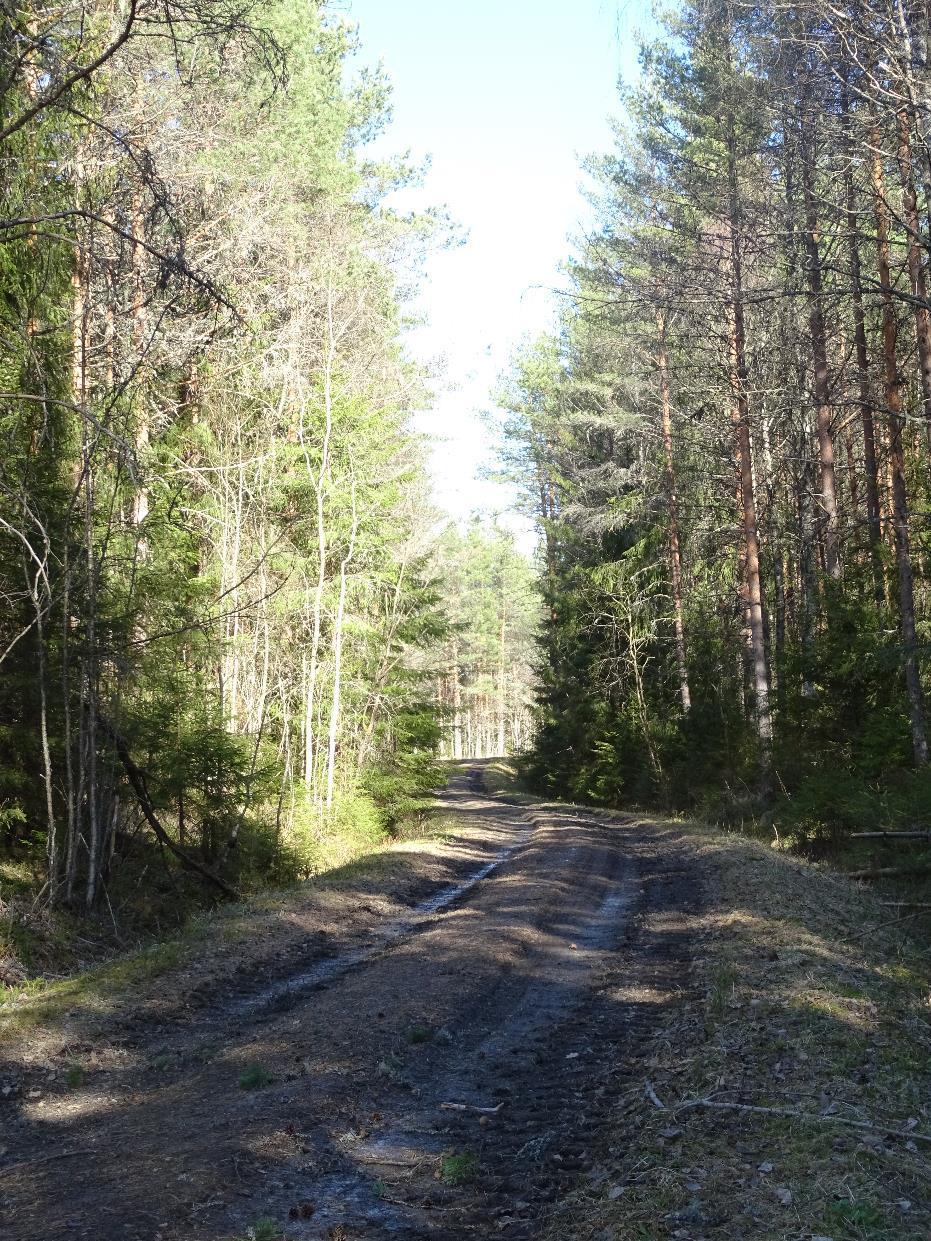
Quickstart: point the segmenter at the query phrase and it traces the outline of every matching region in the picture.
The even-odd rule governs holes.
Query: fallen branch
[[[439,1105],[440,1109],[464,1112],[472,1112],[484,1115],[495,1115],[500,1111],[503,1106],[503,1101],[494,1107],[483,1107],[474,1105],[449,1102],[444,1102]]]
[[[0,1177],[4,1177],[22,1169],[49,1163],[55,1161],[93,1153],[93,1148],[73,1148],[7,1165],[0,1169]]]
[[[898,924],[905,921],[921,916],[921,910],[920,908],[908,913],[902,913],[891,919],[878,924],[868,926],[862,931],[856,934],[851,937],[852,942],[870,936],[876,932]]]
[[[804,1112],[789,1108],[724,1102],[707,1099],[684,1101],[673,1109],[674,1113],[696,1107],[718,1110],[731,1110],[740,1112],[782,1117],[808,1122],[833,1123],[903,1139],[931,1143],[931,1134],[894,1128],[832,1114],[819,1114]]]
[[[931,873],[931,865],[911,868],[894,867],[874,868],[845,872],[848,879],[871,879],[889,877],[896,877],[905,878],[926,876]]]
[[[850,833],[850,839],[914,840],[918,839],[931,840],[931,830],[904,830],[902,831],[872,831]]]
[[[131,758],[125,740],[113,725],[98,713],[97,720],[101,728],[111,740],[139,803],[140,809],[159,842],[179,859],[182,864],[195,872],[233,899],[239,899],[240,894],[227,882],[185,851],[173,841],[157,817],[148,793],[144,773]]]

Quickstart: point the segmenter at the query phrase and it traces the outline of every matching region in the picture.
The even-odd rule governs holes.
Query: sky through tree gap
[[[467,237],[465,244],[431,256],[417,307],[427,322],[410,333],[410,346],[418,357],[445,360],[445,373],[433,408],[421,420],[421,426],[438,439],[431,465],[437,501],[459,519],[478,509],[495,513],[508,507],[510,496],[501,485],[475,478],[491,447],[478,414],[489,407],[496,382],[520,338],[552,327],[559,266],[566,260],[568,237],[585,229],[589,216],[582,192],[581,158],[611,146],[611,117],[618,114],[617,79],[630,82],[637,76],[637,34],[656,31],[650,0],[582,0],[571,7],[556,0],[478,0],[466,10],[425,0],[346,0],[345,15],[360,26],[361,64],[383,61],[392,83],[393,123],[374,149],[388,153],[410,148],[415,159],[430,157],[430,168],[423,188],[397,196],[403,207],[445,204]],[[521,526],[528,546],[533,537]]]

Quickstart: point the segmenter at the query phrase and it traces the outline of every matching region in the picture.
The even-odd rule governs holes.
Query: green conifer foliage
[[[0,104],[0,192],[0,426],[9,449],[0,464],[0,734],[0,847],[31,856],[47,899],[86,909],[153,904],[137,887],[157,856],[216,893],[263,879],[292,877],[351,856],[416,811],[437,776],[431,650],[444,640],[445,624],[432,580],[423,462],[408,421],[425,388],[400,346],[401,299],[391,264],[400,247],[429,243],[433,218],[403,218],[383,205],[384,193],[414,174],[402,163],[366,163],[362,147],[388,120],[388,86],[381,73],[350,75],[356,33],[334,10],[287,1],[243,7],[216,0],[193,0],[141,15],[85,7],[83,34],[64,13],[21,11],[3,27],[18,45]]]

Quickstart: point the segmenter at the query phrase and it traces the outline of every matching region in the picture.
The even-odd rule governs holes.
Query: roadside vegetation
[[[358,901],[363,903],[362,915],[371,915],[373,904],[386,916],[404,908],[409,895],[429,886],[434,855],[443,845],[452,824],[441,815],[433,815],[394,840],[288,888],[265,888],[238,902],[228,902],[192,914],[172,933],[143,937],[138,945],[116,944],[104,934],[92,940],[93,926],[83,917],[67,921],[67,912],[35,912],[34,940],[25,948],[17,938],[17,950],[32,966],[0,983],[0,1043],[12,1044],[38,1030],[55,1043],[72,1021],[80,1027],[84,1038],[93,1040],[98,1032],[121,1015],[154,1004],[155,1009],[188,993],[197,1003],[201,986],[226,986],[239,975],[259,976],[293,958],[300,964],[324,927],[341,920],[346,936],[354,934]],[[15,925],[19,928],[26,917],[18,913]]]
[[[926,935],[910,934],[911,923],[842,876],[741,837],[677,821],[673,829],[682,833],[704,892],[704,912],[694,927],[694,962],[690,987],[670,1003],[641,1047],[633,1082],[596,1157],[596,1178],[561,1204],[547,1237],[628,1241],[709,1236],[781,1241],[787,1238],[820,1238],[835,1241],[921,1241],[931,1230],[931,964]]]
[[[931,866],[931,789],[925,704],[931,600],[928,421],[931,409],[928,267],[929,103],[914,84],[927,78],[929,13],[913,3],[737,5],[684,3],[643,53],[643,80],[624,94],[616,146],[590,160],[598,222],[569,264],[573,288],[558,332],[525,346],[502,385],[504,468],[521,487],[543,541],[540,581],[546,598],[539,725],[529,774],[539,791],[576,800],[680,810],[722,825],[755,829],[811,856],[845,858],[853,870],[897,868],[917,877]],[[898,832],[891,840],[855,838],[856,832]]]
[[[407,264],[448,235],[440,217],[399,215],[386,199],[419,176],[403,159],[373,163],[364,148],[389,120],[389,87],[383,76],[358,64],[355,28],[321,3],[193,1],[168,10],[132,5],[123,30],[116,9],[22,6],[3,17],[0,147],[3,371],[0,414],[7,450],[0,465],[0,730],[0,883],[7,973],[29,967],[30,928],[21,903],[54,912],[50,939],[67,935],[68,915],[89,914],[91,940],[109,923],[115,943],[172,928],[196,908],[272,883],[287,884],[376,848],[417,810],[438,780],[432,663],[445,629],[432,555],[423,451],[410,417],[428,399],[424,379],[400,348]]]
[[[454,239],[443,212],[400,213],[391,198],[422,175],[407,158],[372,158],[370,146],[390,122],[391,88],[382,71],[363,64],[356,29],[333,4],[284,0],[183,0],[167,9],[146,2],[106,8],[83,0],[76,5],[21,5],[0,17],[0,418],[4,445],[0,477],[0,986],[63,974],[177,931],[211,907],[330,872],[416,828],[441,775],[440,747],[455,755],[526,743],[530,726],[527,652],[538,605],[528,564],[504,533],[478,523],[462,535],[443,526],[430,501],[424,445],[411,420],[432,399],[426,376],[407,355],[401,337],[424,254]]]

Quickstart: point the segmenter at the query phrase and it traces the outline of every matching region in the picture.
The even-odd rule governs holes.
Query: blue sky
[[[580,158],[611,146],[609,117],[618,113],[616,81],[636,76],[636,30],[652,30],[651,0],[576,0],[572,5],[551,0],[473,0],[467,4],[436,0],[344,0],[337,6],[360,26],[363,62],[383,61],[393,82],[393,120],[387,147],[431,158],[431,167],[417,204],[444,204],[468,236],[465,245],[430,257],[419,307],[429,322],[411,334],[410,348],[426,360],[441,359],[445,373],[433,410],[420,423],[436,438],[432,467],[437,502],[458,518],[476,509],[495,511],[507,508],[508,497],[502,488],[475,480],[476,471],[488,460],[489,439],[477,415],[489,407],[495,382],[521,338],[551,326],[558,266],[569,255],[569,237],[584,227],[588,213],[580,189]]]

